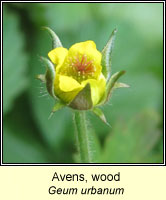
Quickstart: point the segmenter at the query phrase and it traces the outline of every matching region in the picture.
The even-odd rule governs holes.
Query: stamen
[[[65,67],[61,70],[61,74],[66,75],[72,76],[72,77],[80,82],[89,78],[93,78],[95,76],[96,68],[94,65],[94,60],[90,59],[89,58],[86,54],[80,55],[82,54],[76,54],[78,55],[68,57],[65,62]]]
[[[94,72],[94,67],[92,63],[94,62],[90,61],[87,62],[87,56],[85,55],[84,54],[80,60],[79,59],[78,57],[80,56],[77,56],[76,61],[73,66],[73,62],[72,65],[73,67],[74,65],[77,71],[82,73],[85,72],[85,74],[86,74],[90,72]]]

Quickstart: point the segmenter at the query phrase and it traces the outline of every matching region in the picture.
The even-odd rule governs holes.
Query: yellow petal
[[[69,50],[69,55],[70,53],[73,54],[78,54],[76,53],[84,54],[95,60],[96,63],[100,64],[101,60],[101,54],[96,48],[96,44],[92,41],[88,40],[90,41],[88,41],[77,43],[71,46],[71,48]]]
[[[93,79],[89,79],[85,81],[82,82],[83,87],[84,86],[88,83],[90,83],[91,89],[91,95],[94,107],[96,105],[97,105],[104,94],[106,89],[106,81],[104,76],[102,75],[104,74],[101,74],[98,80]]]
[[[84,42],[76,43],[69,49],[68,56],[72,58],[79,58],[81,62],[81,60],[83,56],[86,56],[87,60],[88,63],[89,61],[93,63],[93,66],[95,66],[95,78],[98,78],[100,74],[102,69],[101,64],[101,59],[102,55],[101,54],[96,48],[96,44],[92,41],[86,41]]]
[[[76,89],[82,88],[82,87],[79,82],[78,82],[74,79],[72,77],[66,76],[61,75],[59,79],[59,86],[62,91],[67,92],[72,91]]]
[[[80,85],[77,81],[72,78],[67,76],[57,75],[56,76],[54,84],[54,91],[56,96],[60,98],[63,102],[67,103],[71,102],[78,93],[78,92],[84,87]]]
[[[59,48],[56,48],[52,50],[48,53],[48,56],[52,62],[53,63],[57,65],[62,65],[64,61],[64,60],[68,53],[68,50],[67,49],[62,47],[57,47]]]

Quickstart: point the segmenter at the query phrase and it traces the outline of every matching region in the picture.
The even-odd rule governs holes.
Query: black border
[[[165,43],[165,1],[2,1],[1,4],[1,30],[1,43],[2,41],[1,50],[1,58],[3,58],[3,49],[2,51],[3,43],[3,4],[6,3],[158,3],[163,4],[163,163],[95,163],[91,164],[87,163],[3,163],[3,113],[3,64],[3,59],[1,59],[1,70],[2,68],[1,75],[1,103],[1,124],[2,122],[1,131],[1,160],[0,165],[3,166],[166,166],[165,159],[165,92]]]

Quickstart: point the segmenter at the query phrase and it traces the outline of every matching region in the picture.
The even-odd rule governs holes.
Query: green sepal
[[[93,106],[93,104],[91,96],[91,90],[89,82],[76,96],[70,103],[69,106],[74,109],[81,110],[87,110],[92,108]]]
[[[62,47],[62,44],[59,38],[53,30],[48,27],[43,27],[43,29],[47,30],[50,35],[52,39],[52,47],[53,49],[58,47]]]
[[[108,81],[106,87],[106,97],[105,101],[108,101],[110,98],[111,94],[116,82],[125,72],[124,70],[119,72],[118,72],[112,75]]]
[[[63,102],[59,101],[57,102],[55,103],[57,104],[55,104],[49,117],[49,120],[51,118],[54,113],[55,112],[59,110],[60,110],[66,106]]]
[[[92,109],[92,111],[96,116],[100,118],[100,120],[101,120],[107,125],[111,127],[109,123],[108,123],[104,114],[101,109],[100,109],[96,107]]]
[[[64,102],[58,101],[54,106],[52,110],[53,113],[61,109],[67,105],[63,103]]]
[[[110,77],[111,71],[111,54],[113,49],[115,37],[116,35],[117,29],[114,29],[110,37],[110,38],[105,46],[102,51],[102,58],[101,62],[102,68],[102,72],[106,79],[108,79]]]
[[[122,88],[128,88],[131,87],[127,84],[119,82],[116,82],[114,85],[113,89]]]
[[[39,80],[44,83],[46,83],[45,74],[39,74],[38,76],[37,74],[35,78]]]
[[[117,80],[125,73],[125,71],[121,71],[119,72],[118,72],[112,75],[108,81],[106,85],[106,91],[104,95],[101,99],[101,100],[98,105],[100,105],[104,104],[109,100],[113,90],[114,88],[115,90],[114,85],[117,89],[117,86],[115,85]]]
[[[54,87],[55,71],[54,66],[51,62],[51,60],[50,62],[47,58],[41,57],[40,58],[42,62],[43,62],[46,67],[47,70],[46,73],[45,77],[47,90],[51,96],[55,98],[56,100],[56,96],[54,94]]]

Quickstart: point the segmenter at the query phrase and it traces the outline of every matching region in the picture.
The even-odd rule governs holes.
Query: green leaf
[[[56,155],[50,155],[50,149],[46,143],[40,135],[37,126],[35,125],[29,104],[28,100],[27,95],[21,95],[16,101],[11,112],[4,116],[4,121],[3,126],[4,124],[3,137],[3,162],[8,163],[44,163],[51,162],[54,158],[55,160]]]
[[[47,69],[45,77],[47,89],[50,95],[56,99],[56,96],[54,94],[54,87],[55,71],[54,66],[51,61],[50,62],[47,58],[41,57],[41,59],[45,65]]]
[[[117,29],[114,29],[114,30],[111,35],[110,38],[102,51],[102,62],[101,60],[102,68],[102,72],[103,74],[106,78],[107,80],[110,76],[111,70],[111,56],[114,44],[115,37],[116,35]]]
[[[58,47],[62,47],[62,44],[59,38],[56,34],[51,28],[47,27],[43,27],[43,29],[47,30],[50,35],[52,39],[52,47],[53,49]]]
[[[107,121],[104,114],[101,109],[100,109],[96,107],[92,109],[92,111],[96,116],[100,118],[100,120],[102,120],[106,125],[110,126],[110,125]]]
[[[81,110],[87,110],[92,108],[93,104],[91,97],[91,90],[89,82],[84,88],[84,89],[79,92],[69,105],[71,108]]]
[[[42,147],[42,146],[37,140],[33,139],[33,141],[27,138],[25,139],[21,137],[20,137],[21,134],[25,134],[25,129],[26,128],[17,130],[8,128],[8,125],[5,125],[4,128],[4,134],[3,153],[3,162],[6,163],[45,163],[49,162],[45,154],[46,153]],[[20,135],[18,136],[14,135],[16,131],[20,133]],[[27,128],[28,131],[29,129],[29,127],[25,127]]]
[[[84,23],[86,23],[90,21],[90,19],[93,19],[91,12],[89,8],[89,4],[72,4],[68,3],[64,5],[65,4],[59,4],[51,3],[49,4],[43,4],[46,8],[45,17],[50,27],[56,27],[56,30],[62,33],[60,34],[63,34],[64,33],[68,35],[69,32],[67,31],[71,30],[73,34],[75,32],[72,30],[79,30],[78,28],[79,28],[83,27]],[[84,33],[89,30],[87,29],[84,31],[82,31],[78,34],[78,31],[76,31],[77,36],[78,35],[82,34],[86,34]],[[70,40],[69,37],[68,40]],[[70,37],[72,36],[71,34]],[[69,13],[70,11],[70,15]]]
[[[19,21],[18,16],[10,11],[10,13],[7,9],[5,5],[4,7],[3,18],[3,33],[4,37],[3,42],[3,113],[5,114],[12,108],[14,101],[18,95],[24,91],[27,87],[28,83],[27,74],[26,76],[27,64],[27,56],[24,49],[25,45],[24,41],[24,37],[20,29],[20,25]]]
[[[160,116],[156,112],[152,110],[148,110],[140,113],[135,116],[129,120],[122,120],[118,119],[114,125],[109,135],[106,139],[104,150],[102,155],[103,157],[103,162],[112,163],[150,163],[148,162],[156,163],[159,159],[161,163],[163,158],[162,154],[155,155],[157,154],[155,149],[158,144],[162,138],[163,130],[159,126],[160,120]]]

